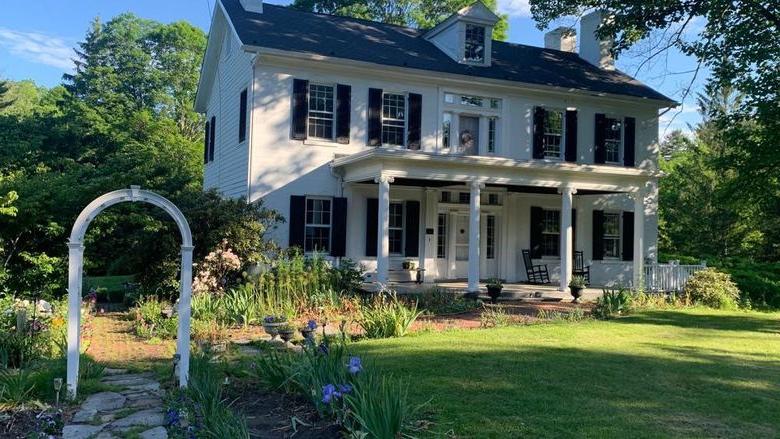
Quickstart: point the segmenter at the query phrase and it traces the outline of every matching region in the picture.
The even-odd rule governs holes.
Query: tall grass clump
[[[369,300],[369,302],[361,307],[360,314],[357,321],[368,338],[376,338],[399,337],[406,335],[414,321],[423,313],[417,309],[416,302],[411,305],[407,305],[400,301],[395,293],[386,294],[382,293]]]

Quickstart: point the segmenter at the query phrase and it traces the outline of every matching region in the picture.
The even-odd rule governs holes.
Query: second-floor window
[[[406,96],[402,94],[388,93],[384,93],[382,101],[382,144],[397,146],[404,146],[405,133],[406,127]]]
[[[547,209],[543,210],[544,218],[542,233],[542,256],[551,256],[558,257],[560,254],[560,211],[556,210],[550,210]]]
[[[466,24],[465,38],[464,57],[465,61],[480,63],[484,62],[485,38],[485,28],[482,26]]]
[[[604,143],[605,149],[605,161],[608,163],[620,163],[621,159],[621,155],[623,131],[623,124],[621,119],[608,117],[605,121],[605,139]]]
[[[612,213],[604,212],[603,235],[604,257],[611,258],[620,258],[620,235],[621,213]]]
[[[330,140],[333,140],[335,114],[334,111],[334,87],[329,85],[313,84],[309,84],[309,91],[308,131],[308,137]]]
[[[563,140],[564,126],[563,121],[564,115],[563,111],[555,110],[545,110],[544,124],[543,147],[544,157],[552,159],[561,159],[563,150]]]

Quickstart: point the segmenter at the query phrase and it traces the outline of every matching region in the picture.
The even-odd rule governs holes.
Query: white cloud
[[[38,63],[62,69],[70,72],[74,66],[72,59],[74,55],[72,48],[64,39],[57,37],[36,32],[27,32],[14,30],[0,27],[0,46],[6,47],[11,54],[18,56],[32,62]]]
[[[499,12],[507,14],[512,17],[531,17],[530,5],[528,0],[498,0],[497,4]]]

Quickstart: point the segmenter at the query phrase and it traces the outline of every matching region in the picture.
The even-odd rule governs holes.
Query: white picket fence
[[[666,264],[646,264],[644,268],[644,280],[646,290],[650,292],[677,292],[681,291],[691,276],[695,273],[706,268],[706,262],[696,265],[681,265],[674,262]]]

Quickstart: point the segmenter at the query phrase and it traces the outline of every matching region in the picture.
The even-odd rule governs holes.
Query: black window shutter
[[[239,123],[239,143],[240,143],[246,140],[247,120],[247,89],[244,89],[240,95]]]
[[[567,110],[565,113],[565,160],[569,162],[577,162],[577,110]]]
[[[545,109],[541,107],[534,107],[533,118],[533,142],[532,149],[533,147],[532,155],[534,159],[540,159],[544,158],[543,142],[544,136],[544,125]]]
[[[577,222],[576,209],[572,209],[571,211],[572,217],[572,246],[573,252],[577,250],[576,240]]]
[[[594,144],[594,163],[604,164],[606,159],[605,152],[605,141],[606,119],[605,115],[601,113],[596,113],[595,118],[594,131],[595,135]]]
[[[366,256],[377,256],[377,243],[378,238],[377,234],[378,230],[378,198],[368,198],[366,205],[366,243],[365,241],[366,249]]]
[[[306,80],[294,79],[293,84],[292,120],[291,137],[296,140],[302,140],[306,139],[306,125],[308,113],[308,88],[309,82]]]
[[[422,97],[420,94],[410,93],[408,96],[408,132],[407,147],[411,150],[421,150],[421,129],[422,111],[421,107],[422,103]]]
[[[624,166],[631,167],[635,167],[635,118],[631,117],[626,117],[624,120]]]
[[[294,195],[290,197],[289,230],[289,247],[299,247],[304,250],[305,222],[306,197]]]
[[[209,156],[210,134],[210,122],[206,121],[205,125],[204,146],[204,164],[207,164],[209,161]]]
[[[214,160],[215,150],[215,145],[216,123],[216,117],[212,116],[210,124],[209,145],[208,158],[209,163]]]
[[[410,257],[417,257],[419,254],[419,239],[420,201],[407,201],[405,204],[405,228],[404,232],[405,238],[405,256]]]
[[[604,254],[603,236],[604,234],[604,212],[600,210],[593,210],[593,218],[592,225],[593,229],[592,244],[593,260],[603,260]]]
[[[342,257],[346,255],[346,240],[347,218],[347,198],[341,197],[335,197],[333,200],[333,207],[331,229],[331,241],[330,255],[336,257]]]
[[[624,211],[622,214],[623,227],[622,240],[622,261],[633,261],[634,243],[634,213],[629,211]]]
[[[336,112],[336,139],[338,143],[344,144],[348,144],[350,140],[351,112],[351,86],[348,85],[338,84],[336,93],[337,97]]]
[[[531,207],[530,239],[530,252],[532,258],[542,258],[542,241],[543,243],[542,235],[544,220],[544,213],[542,207]]]
[[[367,119],[367,132],[368,136],[367,143],[370,146],[381,146],[381,122],[382,100],[382,89],[369,88]]]

